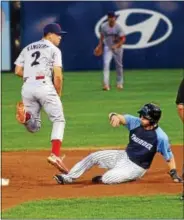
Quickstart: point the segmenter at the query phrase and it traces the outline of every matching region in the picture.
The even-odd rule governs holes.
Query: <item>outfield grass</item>
[[[159,104],[163,110],[163,116],[161,125],[170,137],[171,143],[176,144],[181,144],[183,139],[182,126],[177,114],[175,104],[175,99],[177,91],[182,75],[182,70],[141,70],[139,71],[125,71],[125,89],[122,91],[117,91],[115,87],[115,72],[112,73],[112,90],[107,92],[101,91],[101,80],[102,76],[100,72],[77,72],[79,73],[66,72],[64,78],[64,88],[62,100],[63,101],[65,117],[67,122],[65,132],[63,147],[89,147],[126,145],[128,140],[128,133],[125,128],[112,128],[109,124],[107,116],[109,112],[128,113],[136,115],[137,110],[145,103],[152,101]],[[33,134],[27,132],[23,126],[19,125],[15,119],[15,108],[16,102],[20,100],[21,79],[11,74],[2,74],[2,151],[9,151],[43,149],[49,149],[50,143],[51,124],[44,112],[42,115],[42,127],[39,133]]]
[[[147,197],[118,197],[91,199],[93,198],[77,199],[61,199],[55,200],[51,199],[47,200],[31,202],[20,205],[16,207],[3,212],[2,215],[3,218],[10,218],[25,219],[30,218],[41,219],[48,219],[59,218],[57,219],[68,218],[106,218],[106,219],[113,218],[131,218],[138,219],[149,218],[172,219],[183,218],[183,202],[179,200],[179,196],[151,196]]]

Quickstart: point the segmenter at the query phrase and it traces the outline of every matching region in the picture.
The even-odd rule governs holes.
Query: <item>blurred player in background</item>
[[[183,123],[184,123],[184,78],[183,78],[180,84],[177,95],[176,99],[176,103],[178,112],[178,114]]]
[[[66,173],[69,171],[65,166],[60,157],[60,150],[64,134],[65,121],[62,104],[60,98],[62,91],[63,80],[62,69],[62,58],[60,49],[58,47],[62,38],[62,34],[64,34],[67,32],[62,31],[60,25],[56,23],[53,23],[46,25],[43,31],[43,38],[36,42],[31,43],[22,50],[19,56],[15,62],[16,65],[15,70],[15,74],[18,76],[23,77],[24,84],[23,84],[21,93],[23,102],[19,102],[17,105],[17,112],[16,117],[19,122],[25,126],[28,131],[33,133],[38,131],[41,127],[41,122],[40,113],[42,106],[47,114],[51,122],[53,123],[51,137],[52,147],[52,151],[50,155],[47,159],[49,163],[53,165],[61,171]]]
[[[176,98],[176,102],[178,113],[179,116],[183,123],[184,125],[184,78],[183,78],[178,89],[177,97]],[[184,178],[184,163],[183,165],[183,180]],[[183,194],[181,198],[182,199],[184,200],[184,191]]]
[[[116,85],[118,89],[123,89],[123,82],[124,84],[123,77],[123,66],[122,62],[123,58],[123,50],[122,46],[125,41],[125,35],[121,25],[116,22],[118,15],[117,15],[112,11],[113,12],[108,12],[107,17],[109,18],[102,25],[100,29],[100,36],[99,43],[96,48],[95,47],[94,53],[96,56],[100,56],[103,52],[103,90],[107,90],[106,91],[110,90],[110,76],[109,78],[110,72],[110,64],[112,60],[113,57],[114,59],[116,68],[117,76],[117,83]]]

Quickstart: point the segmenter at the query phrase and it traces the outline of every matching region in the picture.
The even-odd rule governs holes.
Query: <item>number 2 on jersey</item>
[[[40,52],[39,51],[35,51],[37,52],[34,52],[31,56],[35,58],[35,59],[31,64],[31,66],[34,66],[39,64],[41,64],[37,61],[40,56]]]

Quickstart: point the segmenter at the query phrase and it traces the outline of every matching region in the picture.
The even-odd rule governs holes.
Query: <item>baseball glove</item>
[[[97,56],[101,56],[103,52],[103,48],[101,46],[97,46],[94,51],[94,55]]]

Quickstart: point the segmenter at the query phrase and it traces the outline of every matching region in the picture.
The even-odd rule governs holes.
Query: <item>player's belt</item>
[[[34,82],[36,80],[42,80],[48,78],[45,76],[35,76],[33,77],[24,77],[23,80],[25,82]],[[43,82],[45,82],[44,80]]]
[[[37,80],[44,79],[46,77],[44,76],[36,76],[35,79]]]

